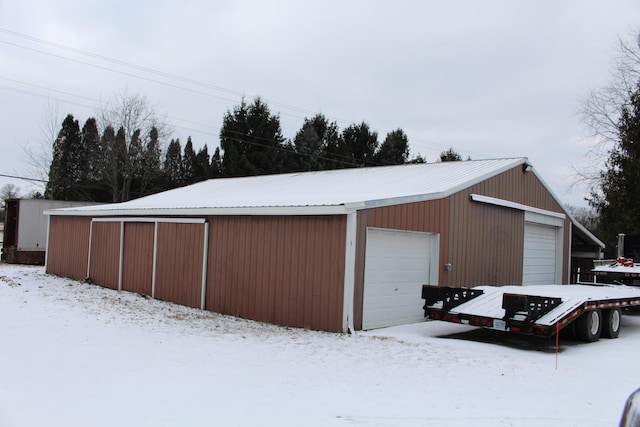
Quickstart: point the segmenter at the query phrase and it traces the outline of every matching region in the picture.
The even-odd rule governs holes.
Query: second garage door
[[[560,278],[561,261],[558,256],[561,250],[558,246],[558,227],[533,223],[525,223],[524,231],[523,274],[522,285],[545,285],[561,283]]]
[[[421,288],[423,284],[438,284],[439,234],[367,228],[363,304],[363,329],[372,329],[416,322],[424,320],[423,303],[421,297]]]

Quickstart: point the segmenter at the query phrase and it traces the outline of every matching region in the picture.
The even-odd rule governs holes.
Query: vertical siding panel
[[[237,295],[240,295],[240,298],[247,298],[243,293],[243,289],[239,286],[242,282],[242,270],[238,268],[239,260],[237,253],[236,247],[238,243],[239,236],[237,228],[237,218],[233,218],[229,220],[230,224],[229,230],[228,243],[230,250],[230,256],[225,259],[226,266],[225,285],[227,293],[226,300],[229,307],[229,314],[240,315],[237,302],[238,298]],[[234,285],[238,288],[233,289]]]
[[[57,216],[50,216],[49,240],[47,250],[47,264],[46,269],[47,273],[53,274],[78,280],[82,280],[86,277],[87,271],[87,256],[89,248],[89,239],[91,223],[91,218],[87,217]]]
[[[219,234],[215,238],[217,242],[210,241],[208,246],[220,248],[209,253],[210,265],[224,265],[226,269],[224,288],[228,291],[228,298],[234,300],[233,306],[220,303],[216,292],[207,292],[206,308],[231,314],[239,314],[248,318],[293,326],[333,331],[342,330],[342,297],[344,278],[344,260],[346,220],[343,216],[312,217],[234,217],[232,226],[226,228],[234,230],[234,238],[225,243]],[[221,287],[219,276],[210,272],[208,278],[208,287]],[[249,301],[250,292],[255,292],[255,301]]]
[[[156,283],[156,298],[163,300],[170,301],[196,308],[200,306],[201,281],[203,249],[202,244],[204,236],[204,224],[160,223],[158,237],[158,253]]]
[[[298,320],[298,307],[300,299],[298,289],[300,286],[304,286],[300,273],[300,269],[305,267],[297,263],[297,265],[294,261],[296,254],[300,252],[304,246],[305,237],[303,234],[303,230],[301,227],[301,221],[296,221],[291,230],[292,234],[296,237],[296,243],[290,247],[290,252],[286,255],[292,264],[291,267],[291,282],[289,285],[288,295],[284,299],[286,314],[282,320],[282,324],[297,324]]]
[[[125,223],[123,267],[123,290],[140,293],[146,295],[151,295],[152,291],[153,259],[153,247],[155,227],[154,223],[132,223]]]
[[[94,222],[91,243],[90,278],[93,283],[113,289],[118,289],[119,284],[120,266],[120,248],[121,222]]]
[[[314,282],[306,282],[302,288],[304,295],[303,321],[302,326],[305,328],[312,328],[313,307],[317,302],[314,301]],[[318,251],[315,245],[318,240],[318,228],[308,230],[309,238],[310,236],[308,249],[301,261],[309,266],[313,262],[314,252]],[[322,278],[323,271],[319,271],[318,274]],[[307,278],[306,274],[304,278]]]

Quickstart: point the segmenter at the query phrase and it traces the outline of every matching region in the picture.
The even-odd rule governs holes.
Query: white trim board
[[[510,201],[471,193],[470,198],[472,201],[494,205],[523,211],[550,217],[565,219],[566,215],[562,213],[546,210]]]
[[[100,217],[98,218],[92,218],[92,222],[124,222],[151,223],[185,223],[198,224],[205,223],[205,218],[163,218],[141,217]]]

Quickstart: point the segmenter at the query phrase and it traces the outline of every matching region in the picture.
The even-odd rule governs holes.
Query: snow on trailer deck
[[[502,319],[505,315],[505,310],[502,306],[503,294],[531,295],[543,297],[561,298],[562,302],[548,313],[536,320],[536,324],[551,326],[568,314],[586,302],[595,301],[606,301],[624,299],[640,299],[640,289],[625,286],[611,285],[592,286],[588,285],[542,285],[538,286],[505,286],[501,287],[485,286],[480,286],[472,288],[482,290],[483,294],[451,310],[451,314],[460,314],[498,319]]]
[[[479,286],[465,290],[472,292],[482,291],[476,296],[466,296],[467,301],[455,303],[451,308],[446,308],[444,301],[438,301],[434,304],[425,305],[425,312],[431,312],[431,317],[437,320],[442,320],[475,324],[480,319],[492,319],[487,322],[482,322],[475,325],[504,330],[508,330],[504,321],[507,317],[507,312],[504,307],[503,298],[507,295],[541,297],[550,308],[539,317],[533,320],[532,324],[543,327],[548,331],[553,331],[553,326],[561,322],[563,327],[574,319],[583,309],[625,307],[636,305],[640,305],[640,288],[620,285],[540,285],[538,286]],[[458,292],[464,289],[450,288]],[[466,298],[457,294],[454,298]]]

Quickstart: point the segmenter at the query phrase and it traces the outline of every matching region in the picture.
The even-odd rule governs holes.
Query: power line
[[[38,38],[0,27],[0,32],[37,43],[49,46],[69,52],[140,71],[161,77],[186,83],[203,88],[244,97],[245,93],[243,92],[203,82],[193,79],[142,66],[80,49]],[[220,96],[146,77],[78,60],[5,41],[0,40],[0,42],[47,55],[108,71],[117,73],[171,87],[203,95],[234,102],[238,100]],[[314,111],[269,99],[264,100],[269,104],[305,114],[317,114]],[[450,148],[446,145],[420,139],[411,138],[411,142],[419,142],[438,150]],[[326,116],[330,119],[343,123],[355,123],[354,121],[330,116]],[[301,119],[305,118],[294,114],[282,113],[282,114]],[[372,128],[373,130],[383,133],[390,133],[382,129]]]
[[[48,180],[44,180],[35,178],[25,177],[13,175],[3,174],[0,173],[0,177],[4,177],[8,178],[19,179],[29,181],[33,181],[46,183],[50,182]]]

